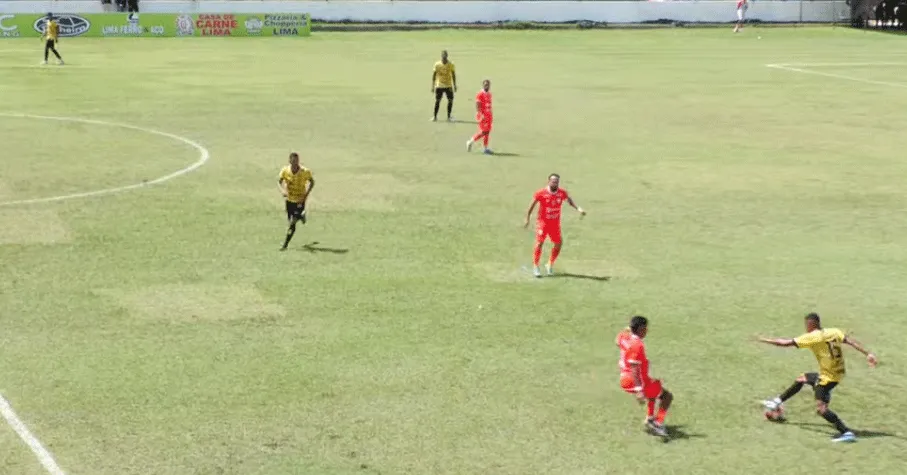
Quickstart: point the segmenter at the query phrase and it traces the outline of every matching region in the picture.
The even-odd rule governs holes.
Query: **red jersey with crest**
[[[743,8],[746,3],[746,0],[738,0],[737,3],[737,9],[739,9]]]
[[[479,105],[479,109],[480,113],[486,121],[490,120],[492,117],[492,94],[484,89],[478,92],[476,96],[476,100]]]
[[[560,225],[562,206],[569,198],[569,194],[562,188],[558,188],[557,192],[551,192],[549,188],[545,187],[535,193],[534,198],[539,204],[539,209],[537,217],[539,224],[549,224]]]

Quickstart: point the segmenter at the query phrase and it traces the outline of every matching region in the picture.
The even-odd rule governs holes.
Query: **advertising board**
[[[177,31],[175,36],[308,36],[311,32],[311,22],[308,14],[290,14],[286,13],[270,14],[236,14],[203,13],[178,15],[176,19]]]
[[[311,22],[308,14],[231,14],[227,13],[207,14],[126,13],[120,14],[58,14],[54,16],[60,27],[60,38],[83,37],[185,37],[234,36],[243,37],[284,36],[297,37],[311,35]],[[24,14],[0,14],[0,38],[37,37],[42,36],[47,20],[46,15]]]

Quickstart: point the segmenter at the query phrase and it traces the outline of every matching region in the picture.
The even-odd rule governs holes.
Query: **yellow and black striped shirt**
[[[45,36],[47,40],[53,41],[57,41],[59,32],[59,26],[57,22],[53,20],[47,20],[45,27]]]
[[[281,170],[279,177],[279,183],[286,183],[287,192],[287,196],[286,200],[293,203],[302,203],[306,200],[308,191],[309,184],[313,179],[313,174],[310,169],[300,166],[299,170],[293,173],[292,166],[288,165]]]

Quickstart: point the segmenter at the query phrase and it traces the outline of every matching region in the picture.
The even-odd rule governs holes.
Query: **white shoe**
[[[546,264],[546,273],[548,276],[552,276],[554,275],[553,266],[550,264]]]
[[[833,442],[856,442],[856,437],[854,433],[849,431],[841,435],[832,439]]]
[[[64,61],[62,60],[58,60],[57,64],[62,66],[63,64],[64,66]]]
[[[534,266],[533,272],[534,276],[538,278],[543,276],[542,275],[540,268],[536,266],[535,268]]]
[[[455,119],[452,117],[448,117],[447,120],[447,122],[454,122]]]
[[[663,424],[660,424],[654,421],[650,426],[652,432],[655,436],[666,438],[668,435],[667,431]]]
[[[433,117],[429,120],[432,122],[437,122],[437,117]]]
[[[47,60],[43,60],[40,64],[42,65],[46,65],[48,64]]]
[[[470,139],[471,140],[468,140],[466,144],[466,148],[467,152],[471,152],[471,149],[474,142]]]
[[[763,401],[764,408],[770,411],[774,411],[779,409],[782,405],[781,401],[780,400],[776,398],[777,399]]]

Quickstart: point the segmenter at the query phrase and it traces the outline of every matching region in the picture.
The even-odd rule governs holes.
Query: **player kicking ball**
[[[481,139],[484,147],[484,154],[489,155],[494,154],[489,147],[490,134],[492,129],[493,116],[492,107],[492,95],[490,91],[491,84],[490,80],[485,79],[482,84],[482,89],[476,94],[476,120],[479,125],[479,131],[466,143],[467,152],[471,151],[473,145]]]
[[[843,379],[845,372],[845,362],[841,344],[849,345],[866,356],[868,364],[874,368],[877,364],[877,357],[837,328],[822,328],[819,314],[811,313],[805,317],[806,333],[794,339],[777,339],[759,338],[761,342],[781,347],[809,348],[818,361],[820,373],[807,373],[800,375],[788,389],[774,399],[764,401],[765,410],[781,414],[783,410],[783,403],[799,392],[805,383],[814,388],[817,413],[838,430],[839,434],[832,439],[835,442],[855,442],[856,436],[829,407],[831,392]]]
[[[647,334],[648,321],[645,317],[635,316],[631,319],[629,327],[620,332],[615,339],[620,352],[619,366],[620,370],[620,384],[624,391],[635,396],[640,403],[645,403],[647,407],[645,423],[648,430],[660,437],[669,437],[664,424],[667,412],[673,402],[673,394],[663,387],[661,381],[657,379],[651,379],[649,375],[649,362],[647,358],[643,341]],[[657,416],[655,410],[658,403],[658,409]]]
[[[565,190],[559,186],[560,175],[551,173],[548,178],[548,185],[535,193],[525,219],[524,227],[528,228],[534,209],[538,204],[539,208],[537,219],[536,242],[533,257],[533,272],[536,278],[542,276],[539,266],[544,242],[549,238],[553,244],[551,254],[546,269],[548,276],[553,275],[553,266],[558,257],[563,243],[561,229],[561,212],[564,201],[579,212],[582,217],[587,213],[581,208],[577,206]]]

